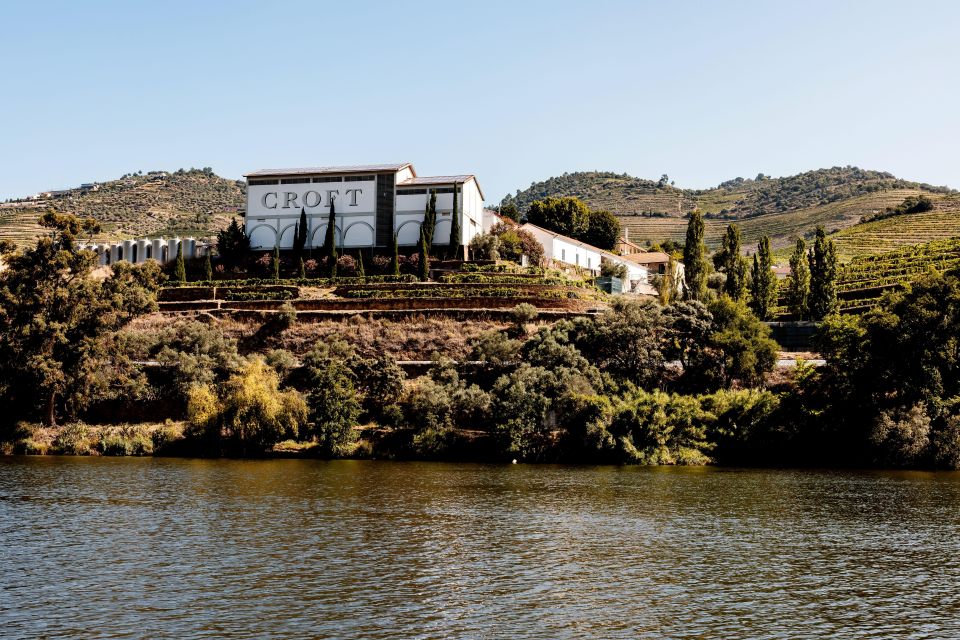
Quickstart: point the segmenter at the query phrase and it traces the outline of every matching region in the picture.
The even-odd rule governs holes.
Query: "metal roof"
[[[408,167],[416,174],[411,163],[405,163],[361,165],[312,167],[279,169],[264,169],[245,174],[245,177],[253,177],[303,175],[340,174],[351,173],[396,172]]]
[[[442,176],[416,177],[401,182],[396,186],[427,185],[433,185],[463,183],[476,177],[471,174],[464,175]]]

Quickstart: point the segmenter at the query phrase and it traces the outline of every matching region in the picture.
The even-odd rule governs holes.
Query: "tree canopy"
[[[27,419],[39,418],[49,424],[55,424],[59,415],[72,415],[104,390],[110,365],[108,337],[138,316],[156,309],[155,292],[162,277],[158,264],[152,261],[136,266],[122,261],[112,265],[112,275],[102,280],[90,275],[97,262],[94,252],[75,250],[74,234],[91,229],[85,222],[63,213],[44,216],[43,223],[53,229],[51,237],[41,238],[34,247],[22,253],[5,256],[7,268],[0,273],[0,392],[8,410]]]

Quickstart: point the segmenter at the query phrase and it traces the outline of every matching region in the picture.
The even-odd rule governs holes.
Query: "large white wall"
[[[278,246],[283,249],[292,248],[295,228],[302,208],[308,217],[308,246],[322,246],[329,215],[331,196],[335,199],[338,245],[345,247],[365,247],[374,244],[374,234],[376,198],[376,180],[356,180],[354,176],[344,176],[343,182],[315,182],[292,184],[248,185],[246,227],[251,240],[251,248],[263,250]]]
[[[276,246],[286,250],[293,247],[295,229],[302,207],[308,217],[308,247],[322,246],[328,223],[330,196],[336,197],[337,245],[348,248],[372,247],[375,243],[376,179],[363,181],[343,175],[344,182],[312,182],[280,185],[281,177],[276,184],[252,184],[247,189],[246,229],[251,241],[251,249],[269,250]],[[394,227],[399,245],[410,247],[418,244],[421,225],[430,194],[404,194],[405,189],[449,188],[454,185],[411,185],[396,188]],[[476,235],[482,232],[483,202],[476,181],[472,179],[461,185],[458,205],[461,215],[461,241],[465,246]],[[438,213],[433,242],[445,246],[449,241],[452,219],[453,193],[441,193],[436,195]],[[409,168],[396,173],[396,184],[414,176]]]

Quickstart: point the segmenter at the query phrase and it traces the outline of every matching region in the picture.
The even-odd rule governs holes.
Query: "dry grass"
[[[511,324],[500,319],[482,320],[458,320],[441,317],[407,317],[402,320],[383,318],[372,319],[359,315],[307,323],[297,323],[270,339],[269,344],[253,346],[253,339],[262,324],[258,322],[240,320],[229,317],[217,318],[204,314],[198,314],[195,319],[216,325],[228,336],[237,340],[243,350],[249,352],[282,348],[300,356],[309,352],[320,342],[338,339],[349,342],[363,358],[385,355],[398,360],[429,360],[435,352],[459,360],[469,353],[471,341],[485,332],[504,329]],[[128,330],[133,331],[154,331],[178,321],[179,317],[156,313],[137,319]]]

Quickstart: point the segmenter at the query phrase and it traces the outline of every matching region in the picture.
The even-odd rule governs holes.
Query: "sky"
[[[476,173],[488,204],[550,176],[581,170],[608,170],[654,179],[665,173],[681,187],[708,188],[736,176],[785,175],[842,164],[889,171],[903,178],[960,188],[960,1],[797,2],[424,2],[34,2],[0,2],[0,199],[112,179],[129,172],[209,166],[231,179],[261,168],[399,162],[413,162],[420,175]]]

